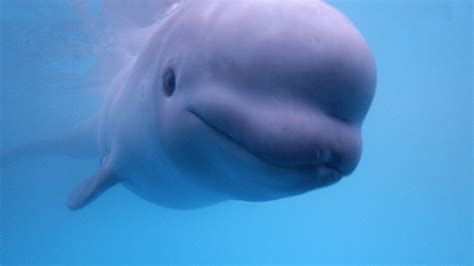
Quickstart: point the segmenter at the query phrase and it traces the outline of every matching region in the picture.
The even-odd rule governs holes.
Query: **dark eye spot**
[[[172,96],[176,88],[176,78],[174,70],[170,69],[165,72],[163,82],[163,86],[165,94],[169,97]]]

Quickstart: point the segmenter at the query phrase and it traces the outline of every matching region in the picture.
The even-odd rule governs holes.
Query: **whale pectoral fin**
[[[29,158],[51,154],[60,154],[73,157],[93,157],[98,156],[97,138],[98,122],[98,115],[94,115],[94,116],[85,121],[84,121],[53,135],[37,139],[31,142],[11,148],[5,151],[0,151],[0,158],[1,162],[0,167],[5,167],[25,158]]]
[[[91,202],[98,197],[108,189],[113,186],[117,184],[121,181],[108,167],[102,167],[98,173],[77,186],[70,195],[67,204],[68,208],[72,210],[76,210],[81,208],[85,206]]]

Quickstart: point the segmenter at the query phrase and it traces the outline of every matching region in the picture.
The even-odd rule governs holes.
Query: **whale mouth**
[[[328,185],[336,182],[340,180],[345,174],[335,166],[328,163],[320,162],[301,162],[297,163],[293,162],[285,162],[275,161],[265,157],[248,148],[239,141],[221,129],[214,125],[198,113],[190,109],[189,112],[213,131],[218,135],[222,137],[228,141],[234,144],[242,150],[249,154],[250,154],[260,161],[279,169],[289,170],[302,171],[309,173],[319,178],[321,185]]]

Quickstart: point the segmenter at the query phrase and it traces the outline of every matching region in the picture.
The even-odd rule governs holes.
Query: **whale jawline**
[[[250,154],[259,160],[274,167],[282,169],[301,170],[313,170],[322,169],[327,172],[330,171],[335,178],[340,179],[344,174],[340,170],[335,167],[322,163],[313,163],[293,164],[283,164],[269,159],[264,157],[248,148],[233,137],[214,125],[202,116],[197,112],[193,110],[189,109],[189,113],[195,117],[208,127],[228,141],[236,145],[247,153]]]

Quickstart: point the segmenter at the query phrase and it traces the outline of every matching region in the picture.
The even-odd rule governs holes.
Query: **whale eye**
[[[165,94],[169,97],[172,96],[175,90],[176,84],[176,79],[174,70],[170,69],[168,70],[167,70],[164,76],[163,85],[164,90]]]

